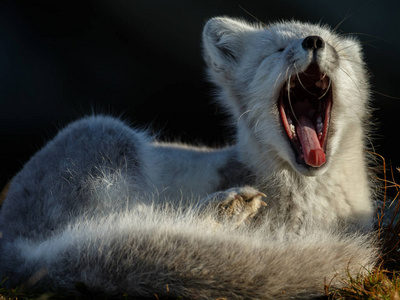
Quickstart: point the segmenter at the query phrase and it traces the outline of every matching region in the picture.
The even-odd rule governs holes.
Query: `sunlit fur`
[[[223,18],[215,18],[207,24],[203,35],[205,55],[210,77],[220,88],[220,102],[233,115],[232,122],[237,128],[237,150],[241,162],[252,169],[257,175],[257,186],[268,195],[272,205],[277,205],[281,217],[290,208],[296,211],[290,215],[321,220],[321,225],[339,218],[354,218],[368,227],[372,214],[371,196],[365,155],[366,127],[369,122],[368,117],[369,88],[359,43],[354,39],[333,34],[327,27],[292,21],[273,24],[264,28],[255,27],[239,21]],[[333,107],[327,147],[327,162],[319,169],[309,169],[296,163],[295,156],[281,124],[277,103],[278,95],[281,89],[293,74],[304,71],[310,64],[312,56],[300,46],[304,38],[313,35],[322,37],[326,44],[325,49],[316,58],[321,71],[331,77],[333,88]],[[223,54],[219,49],[227,49],[229,56]]]
[[[220,297],[231,299],[271,299],[297,297],[311,298],[324,293],[325,284],[340,286],[348,273],[354,275],[371,269],[377,257],[376,249],[367,232],[372,223],[372,199],[364,151],[365,146],[369,93],[367,78],[359,44],[356,40],[335,34],[328,27],[296,22],[282,22],[263,27],[228,18],[215,18],[208,21],[203,32],[203,49],[210,79],[218,87],[218,100],[232,116],[232,125],[237,129],[236,140],[232,146],[219,149],[158,142],[144,132],[131,128],[121,121],[107,116],[93,116],[78,120],[64,129],[29,161],[13,180],[0,214],[0,273],[9,279],[5,282],[10,286],[20,285],[46,291],[57,291],[65,294],[88,293],[121,296],[125,293],[138,297],[184,297],[188,299],[214,299]],[[292,149],[282,127],[277,107],[278,92],[293,74],[304,71],[312,59],[301,46],[302,40],[309,35],[319,35],[327,45],[316,58],[321,70],[331,78],[334,96],[327,152],[327,163],[318,169],[310,169],[296,163]],[[227,195],[239,196],[257,190],[267,195],[266,206],[259,209],[254,217],[241,224],[220,220],[214,203]]]

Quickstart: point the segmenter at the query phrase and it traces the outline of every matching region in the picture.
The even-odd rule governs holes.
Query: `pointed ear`
[[[210,70],[212,75],[222,76],[226,79],[229,79],[232,71],[235,66],[240,60],[244,52],[247,37],[246,33],[256,30],[255,28],[241,21],[229,18],[221,17],[217,17],[209,20],[206,24],[203,31],[203,44],[204,58]]]

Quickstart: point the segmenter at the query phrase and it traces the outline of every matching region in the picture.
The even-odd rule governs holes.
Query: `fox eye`
[[[283,48],[280,48],[276,51],[278,52],[282,52],[286,49],[282,47]]]

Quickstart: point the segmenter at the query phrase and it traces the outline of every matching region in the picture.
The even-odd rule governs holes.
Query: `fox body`
[[[356,274],[374,266],[376,250],[366,233],[371,227],[373,210],[371,185],[368,176],[365,147],[368,118],[369,85],[359,43],[354,38],[336,34],[327,27],[294,21],[270,24],[266,27],[228,18],[213,18],[206,23],[203,33],[203,48],[209,76],[219,91],[218,101],[232,115],[232,125],[237,128],[234,145],[216,149],[155,141],[145,132],[130,128],[120,120],[104,116],[93,116],[78,120],[64,129],[29,161],[13,180],[0,214],[0,273],[9,278],[8,283],[67,293],[82,291],[118,296],[127,293],[133,296],[148,297],[168,295],[202,299],[224,296],[230,299],[255,299],[317,296],[323,293],[324,283],[339,284],[347,272]]]

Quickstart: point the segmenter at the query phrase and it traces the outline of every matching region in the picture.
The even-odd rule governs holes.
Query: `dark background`
[[[200,48],[202,27],[208,18],[219,15],[233,16],[253,20],[240,6],[265,22],[292,18],[306,21],[326,23],[334,27],[340,23],[339,31],[358,34],[364,45],[366,60],[371,71],[375,112],[373,117],[379,119],[379,129],[374,136],[375,150],[396,166],[400,166],[399,152],[400,100],[395,100],[380,94],[400,97],[400,25],[400,1],[389,0],[369,1],[309,1],[298,1],[278,0],[274,1],[158,0],[152,0],[42,1],[3,1],[0,4],[0,138],[1,147],[0,164],[1,171],[0,186],[4,185],[43,144],[54,136],[58,130],[69,122],[92,112],[120,116],[140,127],[151,125],[155,132],[163,130],[163,138],[177,137],[186,142],[201,142],[207,145],[220,145],[229,140],[224,122],[225,117],[216,105],[212,103],[212,86],[206,82]]]

